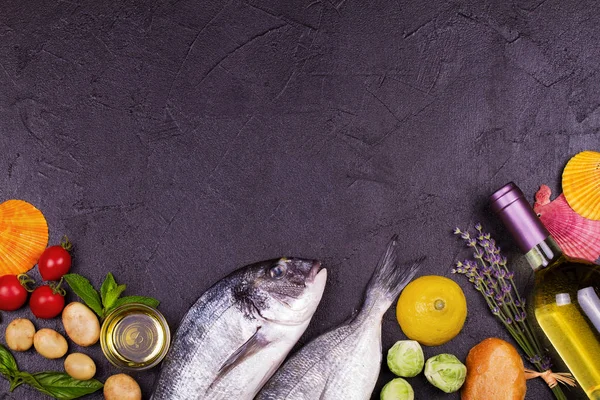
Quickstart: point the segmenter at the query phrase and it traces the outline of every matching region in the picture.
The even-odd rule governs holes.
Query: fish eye
[[[285,275],[286,271],[286,267],[280,264],[278,264],[270,268],[269,273],[270,277],[274,279],[278,279],[283,277]]]

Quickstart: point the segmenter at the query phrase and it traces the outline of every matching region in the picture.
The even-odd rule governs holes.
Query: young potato
[[[98,319],[92,310],[82,303],[77,302],[73,302],[66,306],[62,313],[62,321],[66,332],[69,338],[75,343],[83,347],[87,347],[97,343],[100,335],[100,325]]]
[[[33,343],[33,338],[36,331],[32,322],[27,319],[19,318],[14,320],[7,326],[5,335],[7,344],[9,348],[15,351],[26,351],[32,347]]]
[[[96,370],[96,366],[93,360],[88,356],[82,353],[72,353],[67,356],[64,362],[65,371],[74,379],[83,380],[88,380],[94,377]]]
[[[39,354],[46,358],[51,359],[60,358],[66,354],[68,349],[68,345],[66,339],[56,331],[47,328],[43,328],[35,333],[33,340],[34,347]]]
[[[141,389],[135,380],[126,374],[118,374],[110,376],[106,381],[105,380],[103,393],[104,393],[105,400],[141,400],[142,398]]]

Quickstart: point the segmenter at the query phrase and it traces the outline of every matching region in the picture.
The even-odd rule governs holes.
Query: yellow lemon
[[[467,316],[467,308],[466,299],[460,286],[452,280],[441,276],[430,275],[419,277],[406,286],[399,298],[396,310],[397,319],[404,334],[410,339],[415,340],[424,345],[431,346],[441,345],[451,340],[461,331]]]

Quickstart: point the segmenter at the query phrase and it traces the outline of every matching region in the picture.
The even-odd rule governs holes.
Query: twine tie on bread
[[[539,377],[543,378],[550,388],[553,388],[559,383],[575,387],[576,385],[576,381],[570,373],[556,373],[549,369],[543,372],[540,372],[528,369],[525,369],[525,375],[527,380],[532,379]]]

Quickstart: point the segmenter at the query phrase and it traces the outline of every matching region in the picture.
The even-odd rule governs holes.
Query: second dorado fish
[[[284,258],[255,264],[240,269],[218,282],[200,297],[184,317],[177,331],[169,353],[164,363],[151,400],[252,399],[259,390],[280,365],[307,327],[321,299],[326,281],[326,272],[317,261]]]
[[[255,400],[364,400],[369,399],[378,378],[382,359],[381,328],[382,318],[384,314],[402,290],[415,275],[419,267],[420,260],[410,267],[397,266],[397,242],[395,236],[389,244],[376,269],[368,285],[365,299],[360,311],[354,318],[333,330],[320,336],[308,344],[290,358],[277,372],[261,391]]]

